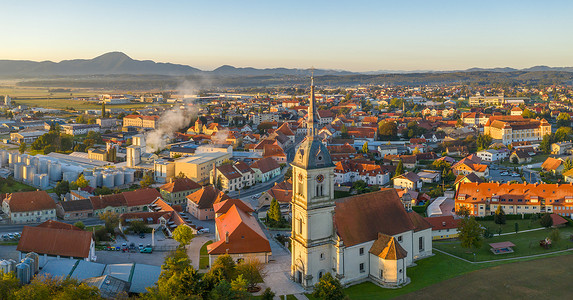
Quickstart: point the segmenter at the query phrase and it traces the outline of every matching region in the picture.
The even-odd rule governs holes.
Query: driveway
[[[268,264],[266,264],[264,271],[266,275],[264,279],[264,284],[260,284],[263,292],[269,286],[276,295],[276,296],[305,293],[304,289],[293,281],[290,278],[291,254],[278,244],[276,240],[269,238],[270,246],[271,244],[272,255]]]
[[[209,234],[197,236],[196,237],[192,239],[191,243],[187,247],[187,253],[190,259],[193,266],[196,270],[199,270],[200,252],[201,247],[209,240],[213,241],[215,240],[215,236],[213,233],[209,233]]]

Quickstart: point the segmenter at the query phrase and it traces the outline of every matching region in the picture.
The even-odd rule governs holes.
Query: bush
[[[426,211],[431,201],[425,201],[427,202],[423,205],[414,206],[413,205],[412,210],[420,214],[425,214]]]
[[[559,229],[555,228],[557,229],[553,229],[550,235],[550,239],[554,242],[558,242],[560,239],[560,233]]]
[[[552,226],[553,225],[553,221],[550,214],[544,214],[540,221],[540,224],[544,227],[548,228]]]
[[[94,237],[96,242],[110,241],[111,240],[109,235],[105,227],[104,227],[97,229],[94,233]]]

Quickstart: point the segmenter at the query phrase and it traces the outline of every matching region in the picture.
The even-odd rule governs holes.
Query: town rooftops
[[[156,189],[152,188],[143,188],[145,189],[140,189],[132,191],[124,192],[122,193],[125,199],[126,203],[128,207],[137,206],[148,205],[152,203],[156,199],[161,197],[160,193]]]
[[[179,192],[200,189],[201,187],[201,185],[200,185],[194,181],[186,177],[182,177],[184,178],[176,178],[171,182],[165,184],[160,187],[160,189],[170,193],[174,193]]]
[[[10,212],[20,212],[39,211],[44,210],[55,209],[56,207],[54,200],[50,197],[46,191],[31,191],[29,192],[15,192],[7,195],[3,201],[8,204],[10,208]]]
[[[64,201],[60,201],[59,203],[62,207],[64,211],[75,211],[92,210],[93,208],[92,204],[90,200],[91,199],[78,199],[80,200]]]
[[[259,169],[263,174],[269,172],[278,168],[280,168],[280,166],[274,159],[270,157],[267,157],[253,162],[250,167],[254,169]]]
[[[426,217],[425,220],[432,226],[432,230],[453,229],[457,228],[461,219],[455,219],[454,216],[450,215],[448,216],[430,217]]]
[[[127,206],[127,204],[125,198],[123,194],[111,194],[107,195],[102,195],[89,197],[92,204],[94,210],[105,209],[103,208],[110,207],[116,207]]]
[[[194,192],[186,197],[190,201],[196,203],[199,209],[212,208],[214,203],[225,200],[230,198],[229,196],[214,187],[211,185],[203,188]]]

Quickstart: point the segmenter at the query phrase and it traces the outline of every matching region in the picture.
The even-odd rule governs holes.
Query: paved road
[[[0,234],[5,233],[21,232],[22,231],[24,226],[34,226],[40,224],[38,223],[31,223],[27,224],[0,224]],[[90,219],[78,220],[68,221],[58,220],[58,221],[70,224],[73,224],[79,221],[82,221],[86,226],[103,225],[104,223],[98,218],[88,218]]]

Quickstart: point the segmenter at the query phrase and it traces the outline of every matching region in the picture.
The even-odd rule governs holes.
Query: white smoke
[[[170,110],[165,112],[161,115],[156,129],[146,134],[146,153],[154,152],[160,149],[164,149],[169,141],[172,139],[176,132],[188,126],[192,119],[196,117],[199,110],[198,106],[194,105],[193,100],[185,99],[184,104],[180,106],[175,106]],[[185,81],[178,86],[177,90],[180,95],[192,95],[197,93],[198,89],[197,85],[189,81]],[[210,84],[205,79],[201,79],[198,85],[206,85]]]
[[[223,128],[215,133],[211,138],[212,143],[215,144],[224,144],[226,141],[228,137],[229,131],[227,128]]]

